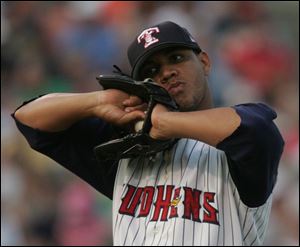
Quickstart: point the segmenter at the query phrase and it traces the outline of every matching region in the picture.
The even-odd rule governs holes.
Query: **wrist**
[[[165,112],[161,117],[159,121],[160,128],[162,132],[163,133],[167,139],[175,138],[179,137],[176,134],[176,121],[172,121],[172,119],[176,118],[176,112]]]
[[[98,114],[97,113],[98,108],[104,102],[103,97],[102,91],[96,91],[92,92],[86,93],[85,98],[82,100],[85,100],[86,104],[86,107],[83,112],[85,118],[86,117],[97,117]]]
[[[175,137],[173,132],[172,131],[173,126],[172,121],[172,117],[174,113],[175,112],[161,112],[161,113],[156,115],[156,117],[152,119],[152,123],[153,127],[151,130],[150,134],[153,138],[158,139],[170,139]]]

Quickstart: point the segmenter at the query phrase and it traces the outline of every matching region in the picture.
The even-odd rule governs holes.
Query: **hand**
[[[165,113],[169,112],[168,108],[167,108],[161,104],[157,104],[154,108],[151,115],[152,127],[149,134],[150,134],[151,137],[155,139],[161,139],[159,140],[167,139],[171,138],[166,131],[162,131],[161,124],[160,126],[161,121],[160,121],[165,114]],[[137,109],[142,110],[146,110],[147,105],[145,104],[141,104],[135,107],[131,106],[130,108],[129,106],[125,108],[125,111],[131,112],[137,110]],[[133,101],[134,103],[136,99],[135,99],[132,98],[125,101],[126,105],[133,105]]]
[[[108,89],[99,92],[98,97],[98,101],[97,106],[93,109],[94,115],[106,121],[119,126],[126,125],[132,122],[135,122],[143,119],[145,115],[143,109],[144,109],[144,105],[141,100],[137,96],[132,96],[122,91],[114,89]]]
[[[150,136],[155,139],[165,140],[166,139],[170,139],[171,137],[167,130],[170,128],[166,127],[168,128],[163,127],[163,120],[162,122],[163,117],[167,116],[168,111],[169,112],[168,108],[161,104],[157,104],[154,108],[152,112],[151,119],[152,123],[152,127],[150,131]]]

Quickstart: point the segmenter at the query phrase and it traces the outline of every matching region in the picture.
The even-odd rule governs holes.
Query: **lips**
[[[182,91],[183,89],[183,83],[179,81],[172,83],[168,86],[167,90],[171,95],[175,95]]]

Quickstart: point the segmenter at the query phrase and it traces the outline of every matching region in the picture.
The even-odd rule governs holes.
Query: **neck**
[[[213,103],[211,94],[209,89],[207,85],[204,96],[199,104],[198,110],[204,110],[213,108]]]

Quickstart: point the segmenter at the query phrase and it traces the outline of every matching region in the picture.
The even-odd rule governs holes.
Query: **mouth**
[[[181,92],[183,91],[183,83],[179,81],[175,81],[177,82],[171,84],[167,89],[168,92],[172,95],[176,95]]]

